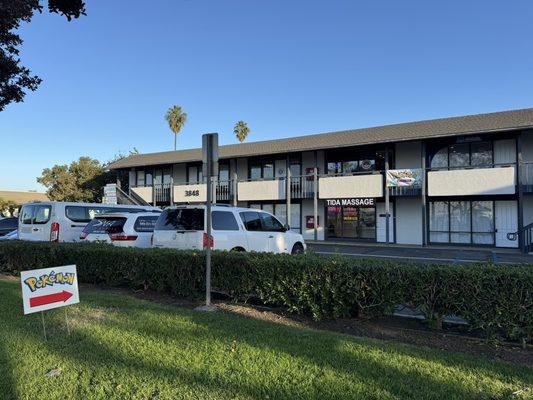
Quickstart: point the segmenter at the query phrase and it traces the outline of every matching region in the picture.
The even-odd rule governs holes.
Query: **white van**
[[[234,251],[249,251],[296,254],[304,252],[306,247],[305,243],[301,234],[290,231],[289,227],[283,224],[274,216],[270,213],[254,209],[230,207],[215,204],[212,208],[212,236],[211,247],[215,249]],[[187,206],[169,207],[162,212],[156,223],[153,235],[153,246],[183,249],[202,249],[206,247],[208,242],[205,230],[206,223],[205,206],[201,205],[195,206],[189,205]]]
[[[95,217],[84,229],[80,237],[80,241],[91,242],[98,242],[112,244],[119,247],[132,247],[147,248],[151,247],[151,241],[153,232],[159,213],[151,212],[140,212],[136,213],[126,212],[114,212],[107,214],[102,214]]]
[[[20,240],[63,242],[77,242],[85,226],[97,215],[112,212],[119,212],[162,211],[156,207],[146,206],[120,205],[113,205],[93,203],[57,202],[34,202],[24,204],[19,214],[18,236]]]

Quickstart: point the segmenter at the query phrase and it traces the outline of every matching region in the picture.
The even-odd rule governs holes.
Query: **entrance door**
[[[375,207],[327,207],[327,234],[328,238],[337,238],[361,240],[369,240],[374,241],[376,238],[376,220]]]
[[[507,234],[516,232],[518,228],[517,205],[517,201],[495,201],[495,217],[496,239],[496,247],[518,247],[518,241],[509,241],[507,238]]]

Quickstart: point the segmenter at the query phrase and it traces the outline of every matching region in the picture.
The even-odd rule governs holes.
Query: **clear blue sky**
[[[419,1],[203,0],[112,0],[86,0],[88,16],[69,23],[57,15],[39,14],[21,30],[25,42],[21,54],[23,63],[45,80],[36,93],[29,93],[24,103],[9,105],[0,115],[2,146],[0,161],[0,189],[43,189],[34,181],[43,168],[72,161],[85,154],[106,162],[120,151],[125,152],[134,147],[145,153],[172,149],[173,138],[163,116],[170,105],[180,104],[190,116],[178,139],[179,149],[200,146],[202,132],[219,131],[221,144],[236,143],[232,130],[235,121],[245,119],[252,130],[247,140],[252,141],[458,115],[533,107],[533,1]]]

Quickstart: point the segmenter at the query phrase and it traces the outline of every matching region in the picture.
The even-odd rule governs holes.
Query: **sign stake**
[[[67,309],[65,306],[64,310],[65,320],[68,334],[70,337],[71,332],[70,331],[69,321],[68,320]]]
[[[46,330],[45,325],[44,315],[44,311],[41,311],[41,318],[43,330],[43,333],[45,341],[47,340]]]

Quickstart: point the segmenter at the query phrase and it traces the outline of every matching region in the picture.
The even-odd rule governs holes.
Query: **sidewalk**
[[[444,246],[433,246],[421,247],[423,246],[373,243],[338,242],[320,241],[306,241],[308,247],[318,254],[333,255],[337,254],[355,257],[369,257],[427,262],[467,263],[490,262],[497,264],[520,263],[533,264],[533,256],[528,254],[523,254],[517,249],[482,248]]]

